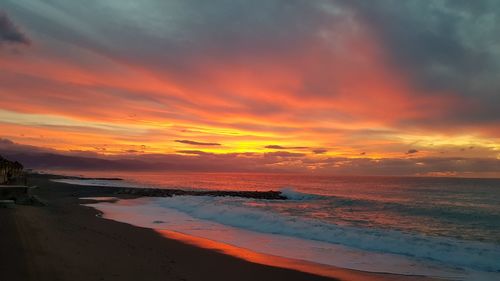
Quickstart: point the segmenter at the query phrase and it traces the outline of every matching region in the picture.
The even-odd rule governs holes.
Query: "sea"
[[[118,177],[124,180],[86,179],[69,179],[57,180],[72,184],[104,186],[171,188],[193,190],[219,190],[280,191],[288,200],[266,200],[235,197],[181,196],[162,198],[142,198],[110,201],[104,197],[102,202],[86,204],[103,212],[103,218],[110,219],[153,229],[162,233],[175,233],[183,237],[199,239],[269,257],[255,262],[284,259],[295,261],[289,264],[310,264],[306,269],[299,266],[299,270],[315,272],[313,268],[338,267],[373,272],[430,276],[452,280],[500,280],[500,179],[421,177],[322,176],[316,175],[239,173],[111,172],[71,171],[63,174],[93,178]],[[318,270],[319,274],[328,275],[328,270]]]

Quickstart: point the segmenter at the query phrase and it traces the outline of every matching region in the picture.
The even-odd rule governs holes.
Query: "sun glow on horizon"
[[[466,60],[457,65],[433,48],[416,49],[405,41],[427,35],[428,29],[401,34],[391,26],[375,20],[364,7],[352,4],[320,2],[291,5],[285,10],[264,9],[255,3],[265,21],[243,11],[234,3],[234,12],[245,14],[239,26],[220,22],[226,17],[201,9],[198,20],[180,10],[175,14],[157,18],[149,5],[140,5],[135,20],[119,17],[121,22],[107,21],[127,9],[117,2],[109,2],[99,16],[92,11],[100,9],[91,5],[77,13],[76,6],[66,2],[58,6],[40,2],[38,12],[15,2],[6,3],[6,14],[16,25],[4,26],[17,38],[0,41],[0,137],[23,146],[38,147],[60,153],[82,153],[118,157],[133,157],[162,154],[188,156],[192,159],[212,157],[228,162],[255,157],[256,161],[252,168],[278,166],[282,168],[331,171],[349,159],[357,160],[349,164],[369,170],[370,159],[411,161],[447,158],[453,169],[453,158],[478,159],[499,159],[500,141],[498,112],[491,104],[499,104],[490,90],[496,87],[489,75],[470,77]],[[494,52],[484,46],[469,46],[472,58],[476,47],[495,62]],[[417,29],[421,26],[392,15],[383,19],[398,21]],[[35,15],[46,20],[47,24],[39,25],[31,18]],[[125,27],[135,32],[134,38],[124,31]],[[426,7],[432,13],[440,7]],[[443,172],[441,166],[429,172]],[[408,174],[423,173],[411,170]]]

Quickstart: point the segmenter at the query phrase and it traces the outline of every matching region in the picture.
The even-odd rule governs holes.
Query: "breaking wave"
[[[478,270],[494,272],[500,272],[500,246],[492,244],[441,237],[427,236],[420,234],[413,234],[390,230],[384,230],[372,228],[362,228],[347,226],[343,226],[307,218],[278,214],[274,212],[254,209],[241,205],[242,199],[238,200],[233,199],[198,196],[179,196],[171,198],[156,198],[150,202],[160,207],[174,209],[199,219],[212,221],[234,227],[265,233],[285,235],[305,239],[333,243],[365,250],[402,255],[414,258],[435,261],[460,267],[466,267]]]
[[[324,197],[316,194],[312,194],[300,192],[291,187],[286,187],[288,188],[283,188],[279,190],[283,196],[290,200],[311,200],[320,199]]]

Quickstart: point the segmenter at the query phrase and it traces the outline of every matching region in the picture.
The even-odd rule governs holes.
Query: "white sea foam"
[[[278,247],[271,249],[260,249],[262,252],[309,260],[322,263],[365,270],[385,268],[379,264],[373,265],[373,261],[339,260],[333,255],[324,257],[315,251],[326,251],[330,247],[337,247],[334,251],[339,251],[338,247],[346,247],[343,251],[349,252],[362,251],[361,256],[382,255],[392,255],[409,259],[416,263],[425,262],[436,263],[440,268],[452,267],[464,269],[467,274],[476,273],[465,277],[471,280],[500,280],[500,245],[493,244],[395,231],[338,225],[322,220],[317,220],[298,215],[296,216],[280,214],[273,209],[252,208],[253,199],[231,198],[179,196],[171,198],[158,198],[144,199],[144,206],[132,206],[110,205],[106,203],[95,204],[96,207],[108,206],[104,212],[110,211],[113,206],[114,211],[142,216],[142,220],[131,222],[131,216],[125,216],[125,221],[134,224],[150,224],[145,226],[153,228],[164,227],[178,230],[187,234],[206,236],[206,229],[201,233],[194,231],[206,222],[211,222],[211,233],[218,233],[225,227],[232,227],[244,231],[251,231],[254,235],[280,235],[280,242],[273,240],[274,244],[288,248],[292,253],[283,253]],[[147,187],[133,182],[101,180],[63,179],[54,181],[83,185],[129,187]],[[294,204],[303,204],[302,201],[326,199],[331,197],[300,192],[290,188],[284,188],[279,191]],[[293,249],[299,244],[312,248],[313,257],[297,256]],[[397,273],[413,274],[428,273],[420,267],[400,266]],[[178,229],[179,218],[196,223],[196,225]],[[245,247],[246,244],[241,241],[232,241],[227,237],[219,241]],[[450,276],[449,270],[444,274],[434,274],[440,276]],[[394,270],[395,266],[387,266],[386,271]],[[479,278],[493,274],[494,278]],[[478,276],[477,271],[488,272]],[[220,237],[220,233],[212,236],[216,238]],[[153,224],[153,220],[163,222]],[[339,204],[338,199],[334,204]]]
[[[488,244],[433,237],[383,230],[340,226],[310,219],[282,215],[269,211],[254,209],[244,204],[248,199],[231,198],[179,196],[171,198],[160,198],[140,199],[134,204],[120,204],[100,203],[92,205],[105,213],[108,218],[123,220],[132,224],[154,228],[160,227],[220,241],[266,253],[308,260],[315,262],[363,270],[381,270],[387,272],[410,274],[430,274],[443,277],[462,278],[473,280],[493,280],[500,277],[500,247]],[[263,247],[251,242],[257,238],[268,240],[277,246]],[[238,234],[240,238],[236,239],[233,235],[222,235],[226,228],[237,229],[246,235]],[[155,225],[154,221],[163,221]],[[450,268],[462,268],[457,271]]]
[[[283,196],[290,200],[310,200],[319,199],[323,197],[321,195],[305,193],[297,191],[293,188],[291,187],[287,187],[279,190]]]
[[[290,216],[278,215],[274,213],[249,208],[235,203],[241,200],[229,200],[225,198],[182,196],[164,200],[155,200],[160,207],[172,208],[199,219],[214,221],[223,224],[260,232],[278,234],[344,245],[366,250],[398,254],[443,262],[459,266],[465,266],[490,271],[500,271],[500,247],[494,245],[477,242],[471,242],[412,234],[406,234],[394,231],[340,226],[316,220]]]

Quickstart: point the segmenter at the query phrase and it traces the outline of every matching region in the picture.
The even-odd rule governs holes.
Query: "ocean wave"
[[[493,244],[417,234],[405,233],[397,231],[347,226],[342,226],[317,220],[301,217],[281,215],[271,211],[257,210],[243,205],[244,199],[219,198],[200,196],[179,196],[171,198],[155,198],[151,203],[160,207],[173,209],[189,215],[195,218],[212,221],[226,225],[264,233],[277,234],[305,239],[325,242],[347,246],[364,250],[403,255],[415,258],[440,262],[450,265],[478,270],[494,272],[500,272],[500,246]]]
[[[290,200],[313,200],[323,198],[323,196],[315,194],[305,193],[297,191],[293,188],[291,187],[287,187],[279,190],[283,196]]]
[[[498,209],[492,209],[488,204],[487,208],[479,206],[469,206],[466,209],[461,206],[431,202],[399,202],[383,201],[364,198],[354,198],[332,195],[323,195],[301,192],[292,187],[279,188],[279,192],[289,200],[296,201],[321,200],[325,200],[326,206],[334,213],[336,208],[348,208],[358,210],[368,210],[371,212],[391,212],[407,216],[429,218],[438,217],[441,221],[455,222],[459,224],[465,223],[479,225],[492,229],[500,229],[500,214]],[[160,186],[154,186],[126,181],[124,180],[120,181],[103,179],[53,179],[53,181],[58,182],[78,185],[112,187],[139,188],[163,188]],[[207,189],[184,187],[185,190],[207,190]],[[500,241],[499,238],[493,241]]]

